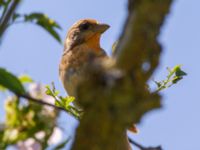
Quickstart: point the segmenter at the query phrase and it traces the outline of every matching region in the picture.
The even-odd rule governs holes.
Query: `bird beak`
[[[97,24],[97,25],[94,30],[96,31],[94,32],[103,33],[110,27],[110,26],[106,24],[102,24],[101,23]]]

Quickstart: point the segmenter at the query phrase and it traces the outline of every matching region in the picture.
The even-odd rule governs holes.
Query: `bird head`
[[[86,44],[90,47],[100,47],[100,38],[103,33],[109,28],[109,25],[105,24],[99,23],[95,20],[91,19],[82,19],[84,20],[80,20],[73,25],[68,32],[65,43],[65,50],[73,49],[73,48],[82,44]]]

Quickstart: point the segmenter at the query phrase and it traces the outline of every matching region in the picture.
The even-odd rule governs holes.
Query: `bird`
[[[105,59],[108,57],[105,51],[101,48],[100,44],[100,40],[101,36],[110,26],[107,24],[99,23],[97,20],[93,19],[82,19],[73,24],[72,26],[69,30],[66,37],[64,44],[64,49],[63,53],[59,67],[59,76],[62,83],[69,96],[75,96],[76,94],[76,88],[79,82],[79,80],[81,76],[84,71],[84,67],[88,64],[92,54],[95,60],[96,59]]]
[[[104,49],[102,49],[100,45],[100,41],[102,34],[110,28],[109,24],[99,23],[97,20],[93,19],[82,19],[73,24],[72,26],[69,30],[66,37],[64,44],[64,49],[59,66],[59,76],[62,83],[69,96],[75,96],[76,94],[76,88],[82,75],[83,75],[85,66],[89,63],[90,63],[90,58],[91,54],[94,58],[92,59],[97,59],[101,60],[109,58]],[[137,129],[135,125],[134,124],[128,129],[134,133],[137,133]],[[128,140],[126,136],[127,142],[128,144]]]

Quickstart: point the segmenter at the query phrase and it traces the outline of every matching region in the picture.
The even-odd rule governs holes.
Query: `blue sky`
[[[200,83],[199,78],[200,70],[198,66],[200,53],[200,22],[199,18],[200,12],[199,8],[200,4],[199,0],[178,0],[173,3],[171,13],[167,19],[160,36],[160,40],[163,45],[163,50],[161,64],[154,75],[154,79],[161,80],[167,75],[166,67],[172,67],[177,64],[182,64],[184,70],[189,74],[186,78],[178,84],[162,92],[163,98],[163,109],[149,113],[143,119],[139,127],[140,133],[137,135],[130,135],[136,140],[145,145],[162,145],[165,150],[183,150],[200,149],[199,138],[200,140],[200,99],[198,87]],[[18,75],[25,73],[30,74],[36,81],[48,84],[54,81],[57,88],[65,94],[62,86],[58,79],[58,66],[63,47],[39,27],[29,24],[18,24],[10,28],[3,39],[0,49],[0,66],[4,67]],[[102,1],[86,0],[82,1],[78,0],[73,0],[69,1],[63,0],[44,0],[40,1],[30,0],[24,0],[23,4],[19,7],[19,12],[23,13],[34,12],[43,12],[59,22],[63,29],[60,33],[64,40],[68,28],[76,21],[82,18],[94,18],[102,22],[110,24],[111,28],[103,35],[101,43],[103,48],[110,54],[112,44],[116,41],[120,34],[126,14],[126,0],[119,1],[113,0],[100,0]],[[67,126],[69,135],[77,122],[69,117]],[[0,101],[1,107],[1,117],[3,106],[3,101]],[[4,98],[1,94],[0,98]]]

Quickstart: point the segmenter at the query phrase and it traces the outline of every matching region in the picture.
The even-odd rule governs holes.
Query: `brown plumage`
[[[68,33],[65,41],[64,50],[60,64],[59,68],[59,72],[60,78],[63,84],[65,89],[70,96],[75,96],[75,90],[81,76],[84,70],[84,66],[88,63],[91,55],[96,58],[103,58],[107,57],[106,53],[105,52],[100,46],[100,40],[101,34],[105,32],[109,27],[109,25],[105,24],[101,24],[96,21],[97,20],[89,19],[85,19],[77,22],[71,27]]]

